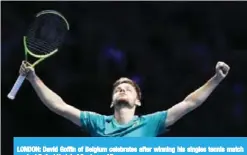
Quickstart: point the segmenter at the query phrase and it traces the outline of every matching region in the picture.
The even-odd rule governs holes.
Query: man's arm
[[[76,125],[81,126],[80,117],[80,113],[82,112],[78,109],[72,106],[65,103],[60,96],[59,96],[51,90],[36,76],[30,80],[30,82],[32,85],[37,94],[46,107],[47,107],[52,111],[57,114],[64,117],[69,120],[76,124]]]
[[[229,66],[222,62],[218,62],[216,66],[216,74],[202,86],[198,89],[192,93],[187,96],[183,101],[175,105],[169,109],[168,109],[167,113],[167,117],[165,122],[165,126],[167,127],[172,125],[182,117],[191,111],[195,109],[201,105],[209,96],[213,91],[226,76],[227,75],[230,68],[229,67]]]
[[[80,116],[81,112],[80,110],[76,108],[65,103],[60,96],[59,96],[47,87],[39,78],[35,73],[34,69],[26,62],[23,62],[21,67],[20,70],[20,74],[25,75],[27,76],[28,82],[29,80],[34,89],[37,94],[46,107],[47,107],[52,111],[57,114],[64,117],[69,120],[76,124],[76,125],[81,126]]]

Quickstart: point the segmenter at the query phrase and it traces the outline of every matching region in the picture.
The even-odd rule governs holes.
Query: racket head
[[[27,32],[23,38],[25,53],[26,60],[27,60],[27,56],[28,54],[36,58],[43,58],[48,57],[56,53],[63,42],[65,38],[67,31],[70,29],[69,24],[66,18],[60,13],[54,10],[44,10],[38,13],[37,13],[34,20],[30,26]]]

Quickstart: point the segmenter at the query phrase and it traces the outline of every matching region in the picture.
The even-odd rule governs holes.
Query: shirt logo
[[[139,121],[135,121],[133,125],[131,126],[134,127],[135,127],[139,125],[141,123]]]

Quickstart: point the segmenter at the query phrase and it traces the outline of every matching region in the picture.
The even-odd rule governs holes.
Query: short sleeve
[[[167,111],[160,111],[158,112],[152,113],[145,116],[145,118],[149,127],[151,128],[150,131],[151,132],[155,132],[153,133],[156,137],[157,136],[164,133],[166,130],[165,122],[167,117]]]
[[[103,124],[104,116],[100,114],[93,112],[86,111],[82,111],[80,115],[81,127],[84,130],[90,133],[90,134],[94,134]]]

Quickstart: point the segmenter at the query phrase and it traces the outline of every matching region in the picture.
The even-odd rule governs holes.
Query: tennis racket
[[[31,66],[34,67],[41,62],[58,52],[58,49],[62,44],[65,38],[66,33],[69,29],[69,24],[64,16],[60,13],[56,11],[52,10],[45,10],[36,14],[34,21],[32,23],[29,28],[27,32],[24,36],[23,39],[25,57],[25,61],[31,61],[27,58],[32,59],[30,58],[37,60],[33,62]],[[19,75],[19,76],[16,81],[11,90],[7,96],[9,99],[14,100],[16,95],[22,84],[25,78],[25,76]]]

